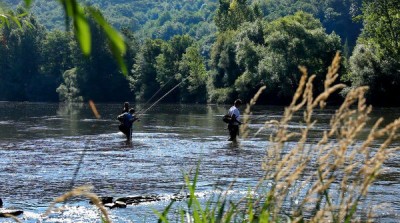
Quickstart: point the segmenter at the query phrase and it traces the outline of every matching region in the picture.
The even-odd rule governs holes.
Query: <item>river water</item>
[[[96,104],[102,118],[96,119],[87,104],[23,103],[0,102],[0,196],[3,200],[5,208],[20,209],[25,213],[19,217],[22,222],[100,222],[98,211],[83,198],[74,199],[65,203],[66,207],[63,211],[46,216],[42,215],[55,198],[70,190],[72,186],[90,185],[94,187],[93,191],[100,196],[118,197],[153,194],[161,196],[168,196],[179,192],[184,185],[183,173],[194,171],[200,160],[200,167],[197,192],[206,197],[218,188],[226,189],[235,179],[235,183],[231,190],[237,194],[246,194],[249,188],[255,185],[262,175],[261,162],[269,143],[268,138],[272,130],[266,129],[255,135],[266,120],[278,120],[282,117],[283,107],[256,106],[253,110],[252,121],[250,128],[250,137],[236,145],[227,141],[228,137],[226,126],[221,120],[229,106],[215,105],[158,105],[139,117],[142,119],[134,125],[132,144],[126,145],[124,135],[119,132],[116,117],[122,109],[122,104]],[[381,177],[371,188],[371,202],[378,204],[385,204],[386,208],[377,212],[377,222],[400,222],[400,158],[394,155],[385,165],[385,177]],[[153,210],[162,211],[170,201],[160,201],[129,206],[124,209],[113,209],[109,210],[113,222],[156,222],[157,218]],[[330,116],[335,110],[328,109],[315,113],[319,120],[315,135],[327,129]],[[388,121],[400,117],[400,109],[393,108],[387,109],[374,109],[373,117],[382,116]],[[302,128],[301,124],[293,122],[290,128]],[[14,222],[13,220],[0,218],[0,222]],[[136,109],[140,110],[141,106],[137,104]]]

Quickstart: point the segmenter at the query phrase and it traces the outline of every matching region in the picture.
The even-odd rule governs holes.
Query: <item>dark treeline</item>
[[[56,1],[36,1],[33,6],[33,14],[22,19],[27,21],[21,30],[16,24],[2,25],[0,32],[0,100],[17,101],[86,101],[90,99],[100,102],[123,101],[147,101],[160,89],[159,97],[176,86],[178,87],[163,100],[169,102],[200,103],[230,103],[238,96],[247,102],[262,85],[268,86],[260,101],[269,104],[285,104],[291,99],[300,77],[298,65],[306,66],[310,74],[315,74],[316,91],[322,91],[324,77],[328,67],[336,52],[341,51],[343,56],[341,78],[349,87],[340,93],[344,94],[351,88],[363,85],[369,85],[368,101],[376,105],[400,105],[400,53],[399,38],[400,22],[398,18],[400,11],[400,2],[396,0],[304,0],[260,1],[232,0],[208,1],[202,0],[180,1],[95,1],[87,1],[102,10],[110,23],[121,30],[128,48],[124,58],[130,74],[124,76],[113,58],[103,30],[94,22],[90,22],[93,39],[93,50],[89,57],[83,56],[70,29],[62,29],[65,25]],[[14,6],[21,1],[6,1]],[[334,99],[338,101],[342,98],[338,95]]]

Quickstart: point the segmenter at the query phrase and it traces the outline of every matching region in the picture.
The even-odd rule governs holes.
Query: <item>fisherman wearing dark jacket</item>
[[[130,112],[125,112],[117,117],[118,120],[120,121],[119,130],[125,134],[127,138],[127,142],[130,142],[132,137],[132,125],[134,121],[138,120],[138,118],[134,115],[135,111],[132,107],[129,111]]]

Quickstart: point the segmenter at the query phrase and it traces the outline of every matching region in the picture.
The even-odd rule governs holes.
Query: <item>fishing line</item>
[[[164,98],[174,90],[188,78],[183,79],[180,83],[179,83],[176,85],[169,91],[165,94],[159,99],[155,102],[148,108],[142,112],[141,113],[141,114],[138,114],[138,116],[144,113],[151,109],[153,107],[160,101]]]
[[[138,111],[138,116],[139,116],[145,113],[153,107],[160,101],[164,98],[179,86],[187,79],[192,75],[189,75],[176,85],[170,90],[161,97],[156,101],[148,108],[144,110],[145,111],[139,113]]]
[[[82,164],[85,156],[86,154],[87,149],[89,148],[88,144],[86,144],[83,149],[81,155],[80,153],[80,158],[73,174],[73,176],[70,183],[70,190],[72,190],[75,185],[76,179]]]
[[[157,90],[157,92],[153,94],[151,98],[147,100],[143,106],[143,108],[138,111],[138,113],[142,113],[143,110],[152,99],[166,86],[167,86],[170,81],[176,77],[172,76],[164,85]]]

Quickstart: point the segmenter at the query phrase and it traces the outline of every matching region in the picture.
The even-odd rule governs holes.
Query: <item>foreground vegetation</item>
[[[17,101],[87,101],[91,99],[97,101],[146,101],[154,96],[154,92],[165,93],[177,85],[180,86],[164,99],[169,102],[228,103],[238,97],[248,102],[260,86],[267,85],[261,97],[264,104],[288,104],[300,78],[297,68],[299,64],[308,67],[310,73],[316,74],[316,90],[320,92],[326,68],[338,50],[343,52],[342,68],[340,79],[350,86],[341,92],[343,96],[352,88],[366,85],[371,88],[366,95],[368,101],[375,105],[400,105],[399,92],[400,49],[398,32],[400,24],[398,18],[400,6],[398,1],[372,1],[368,0],[344,1],[249,1],[225,0],[218,3],[214,1],[171,1],[171,5],[139,1],[119,1],[116,5],[94,0],[86,10],[81,9],[70,17],[72,27],[64,31],[56,28],[46,29],[39,21],[52,21],[39,11],[55,1],[24,1],[32,3],[33,11],[40,15],[41,20],[32,15],[21,18],[21,28],[11,20],[8,25],[0,24],[0,56],[0,100]],[[125,42],[113,41],[118,35],[111,35],[96,7],[106,9],[105,16],[120,30]],[[136,28],[118,24],[118,19],[136,19],[143,19]],[[83,56],[79,48],[87,55],[89,38],[93,47],[91,56]],[[337,94],[331,97],[331,101],[338,102],[344,99]],[[87,37],[80,27],[94,34]],[[23,14],[21,7],[13,14]],[[81,23],[80,18],[87,18],[88,23]],[[6,1],[14,5],[21,1]]]

